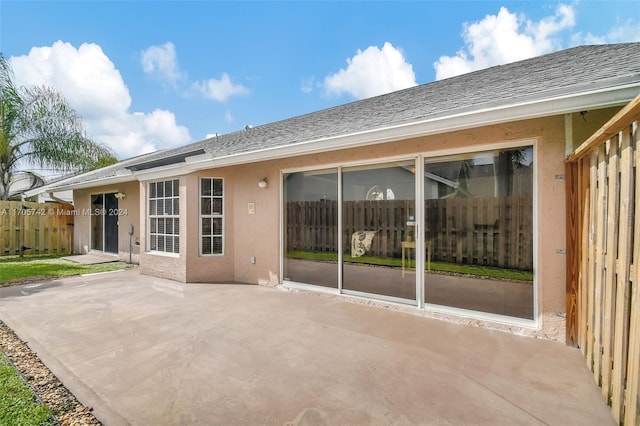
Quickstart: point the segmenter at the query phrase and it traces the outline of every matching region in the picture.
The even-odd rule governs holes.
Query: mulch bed
[[[10,359],[27,382],[37,395],[52,411],[61,425],[68,426],[102,425],[92,413],[92,408],[82,405],[77,399],[41,361],[33,351],[28,347],[26,343],[19,339],[14,332],[0,320],[0,348]]]

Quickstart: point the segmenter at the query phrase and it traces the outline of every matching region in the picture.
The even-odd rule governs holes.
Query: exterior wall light
[[[265,178],[262,178],[258,183],[258,187],[262,189],[266,188],[268,184],[268,180],[265,176]]]
[[[118,192],[118,193],[115,194],[115,197],[120,200],[122,200],[126,195],[123,193]]]

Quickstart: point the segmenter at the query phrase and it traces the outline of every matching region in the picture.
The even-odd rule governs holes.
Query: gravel
[[[48,368],[44,365],[33,351],[28,347],[26,343],[19,339],[14,332],[0,320],[0,348],[11,360],[24,378],[37,395],[53,412],[61,425],[68,426],[102,425],[92,413],[92,408],[82,405],[77,399]]]

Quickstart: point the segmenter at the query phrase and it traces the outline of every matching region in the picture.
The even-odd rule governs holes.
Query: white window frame
[[[368,166],[377,162],[385,164],[390,162],[415,159],[420,171],[426,159],[441,158],[456,158],[460,155],[469,155],[491,151],[533,147],[533,185],[532,189],[533,227],[532,239],[533,249],[533,319],[528,319],[425,303],[424,298],[425,283],[424,264],[418,264],[416,268],[422,272],[417,283],[417,291],[416,295],[419,309],[437,314],[454,315],[460,318],[471,318],[501,324],[514,325],[536,330],[541,328],[539,268],[538,248],[539,244],[538,193],[539,153],[539,142],[537,138],[524,138],[511,141],[489,142],[473,146],[466,145],[460,147],[431,151],[417,151],[413,154],[352,161],[326,163],[318,166],[314,165],[280,169],[280,200],[284,200],[284,176],[289,173],[302,172],[316,172],[335,168],[338,169],[338,200],[342,200],[342,178],[343,168],[359,166]],[[337,290],[280,279],[280,283],[291,288],[310,289],[314,291],[335,294],[345,294],[342,289],[342,274],[338,274],[339,286]],[[282,201],[280,207],[280,277],[284,277],[285,237],[285,208]],[[416,222],[423,223],[422,209],[417,208],[418,204],[424,204],[423,189],[418,178],[416,189]],[[342,208],[338,208],[338,235],[342,235]],[[396,302],[384,296],[365,294],[365,298]],[[341,239],[338,239],[339,264],[343,263]],[[424,261],[424,253],[416,253],[416,259]],[[419,171],[418,175],[424,174]]]
[[[147,187],[148,192],[147,203],[147,251],[151,253],[173,256],[178,256],[180,251],[180,214],[179,210],[180,198],[180,187],[179,179],[170,179],[150,182]],[[158,232],[158,228],[156,225],[156,232],[152,232],[152,221],[155,219],[172,219],[172,233],[166,233],[166,221],[165,224],[164,232]],[[161,236],[165,238],[164,250],[159,250],[158,247],[152,248],[152,236]],[[163,200],[163,214],[158,214],[157,209],[155,214],[151,213],[151,205],[152,201],[156,201]],[[166,250],[166,237],[174,238],[173,250],[169,251]],[[171,182],[172,193],[170,197],[165,195],[164,188],[167,182]],[[169,199],[171,202],[171,214],[166,214],[164,206]],[[158,197],[157,184],[163,184],[163,195]],[[152,198],[151,186],[156,184],[156,196]],[[178,194],[174,193],[173,189],[177,183]],[[177,205],[178,211],[175,213],[174,209]],[[173,202],[177,199],[177,203]]]
[[[224,199],[225,185],[224,179],[219,177],[200,177],[199,182],[199,252],[200,256],[207,257],[224,256],[225,248],[225,221],[224,219],[225,203]],[[221,251],[218,253],[203,253],[203,237],[209,237],[213,239],[220,238],[221,244],[220,243]],[[203,223],[204,219],[211,219],[212,221],[217,218],[221,220],[220,234],[214,233],[214,228],[212,224],[211,229],[211,233],[207,235],[203,235]],[[203,195],[202,190],[203,181],[210,180],[212,191],[210,195]],[[203,214],[203,199],[209,199],[212,207],[211,212],[207,214]],[[220,181],[222,185],[222,193],[219,195],[215,195],[213,191],[215,181]],[[219,213],[213,211],[213,201],[217,199],[221,200],[221,212]],[[211,247],[213,250],[213,241]]]

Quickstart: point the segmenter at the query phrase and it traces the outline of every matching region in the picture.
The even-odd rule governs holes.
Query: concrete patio
[[[246,285],[184,284],[138,274],[136,270],[0,289],[0,318],[36,351],[43,361],[85,405],[93,406],[96,416],[107,425],[208,425],[212,424],[327,425],[401,425],[566,424],[595,425],[614,424],[579,351],[557,343],[423,318],[419,316],[356,303],[333,296]]]

